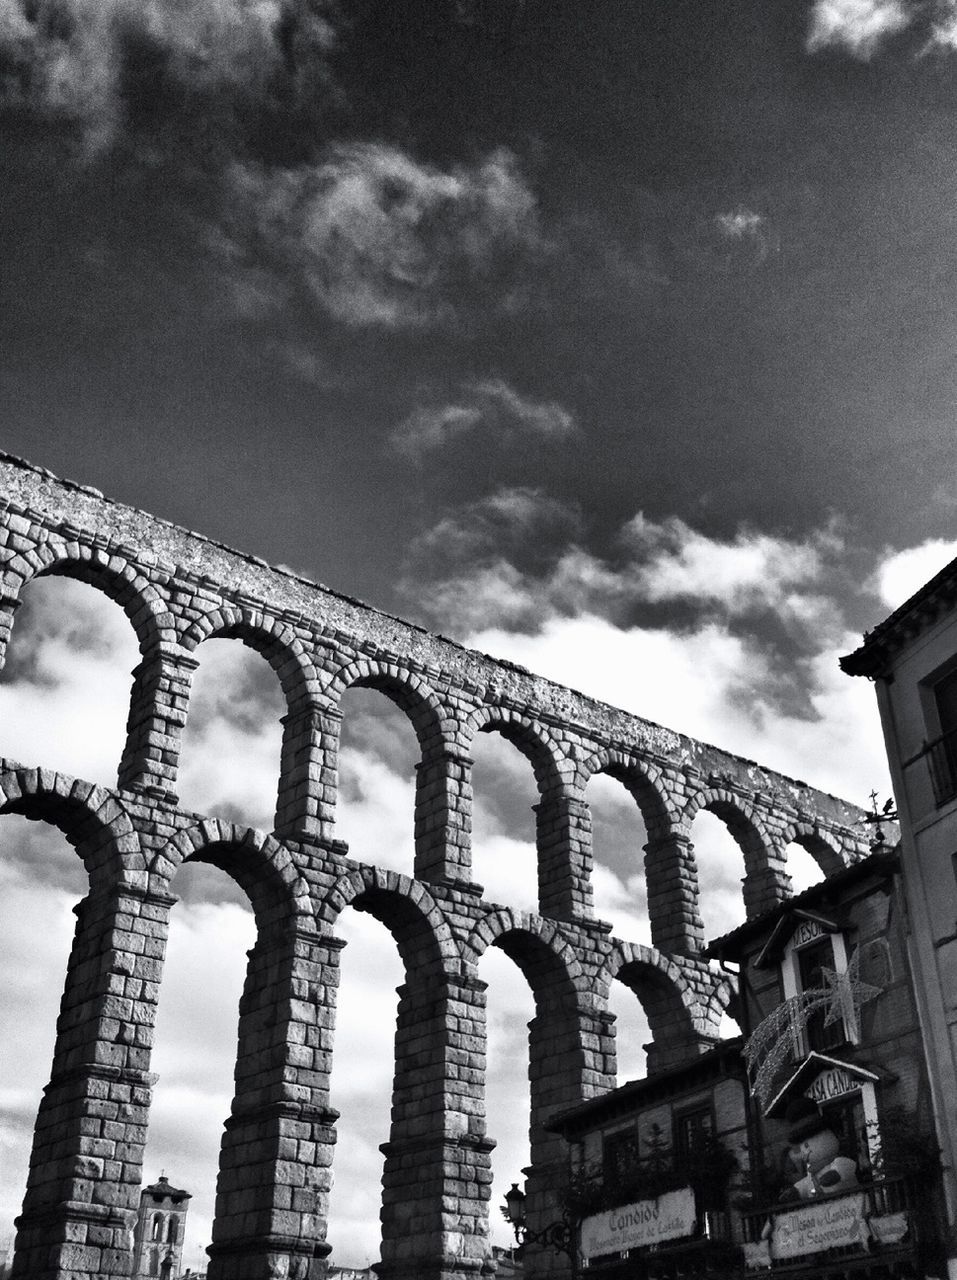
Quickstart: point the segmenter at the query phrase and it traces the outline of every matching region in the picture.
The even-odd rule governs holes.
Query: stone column
[[[587,920],[593,917],[591,827],[590,810],[582,800],[558,794],[543,799],[534,809],[536,816],[540,913],[562,920]]]
[[[132,1275],[131,1230],[136,1218],[152,1081],[149,1066],[156,1003],[172,897],[127,886],[109,893],[90,895],[75,908],[78,920],[57,1029],[52,1075],[39,1108],[26,1195],[19,1219],[12,1276],[20,1280],[101,1280]]]
[[[562,1192],[569,1174],[568,1153],[564,1139],[544,1128],[550,1118],[594,1095],[599,1084],[609,1082],[608,1021],[566,1006],[562,1001],[540,1000],[536,1016],[529,1024],[531,1119],[530,1129],[531,1165],[526,1172],[526,1221],[531,1234],[563,1220]],[[572,1258],[558,1250],[539,1245],[530,1239],[525,1248],[525,1275],[532,1280],[555,1280],[573,1275]]]
[[[792,882],[787,870],[786,850],[774,848],[758,850],[758,857],[753,851],[748,858],[749,866],[743,882],[744,901],[747,919],[751,919],[772,909],[792,895]]]
[[[126,743],[118,774],[119,788],[143,792],[151,797],[173,804],[178,803],[175,791],[183,730],[187,717],[192,676],[199,663],[193,655],[160,642],[150,650],[134,670]]]
[[[341,942],[286,923],[264,930],[250,953],[244,992],[241,998],[235,1096],[222,1140],[214,1225],[208,1272],[209,1280],[320,1280],[325,1275],[327,1206],[337,1114],[328,1105],[332,1039]]]
[[[426,882],[460,885],[470,881],[471,868],[472,770],[473,762],[470,757],[443,749],[428,754],[417,766],[415,822],[415,877]]]
[[[284,839],[311,841],[321,836],[333,817],[336,794],[339,733],[342,716],[336,711],[322,710],[310,704],[288,712],[282,719],[283,729],[280,776],[275,824],[276,834]]]
[[[704,928],[698,905],[698,881],[693,844],[685,834],[669,833],[652,839],[644,846],[647,895],[653,945],[662,951],[690,955],[696,955],[704,946]]]
[[[485,1065],[484,982],[424,974],[399,988],[392,1129],[389,1142],[383,1145],[382,1260],[376,1268],[380,1280],[469,1280],[488,1273],[488,1209],[492,1179],[489,1154],[495,1144],[486,1137],[484,1113],[484,1073]]]

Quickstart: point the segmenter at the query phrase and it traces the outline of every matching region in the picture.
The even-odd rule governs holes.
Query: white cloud
[[[391,434],[390,440],[396,451],[416,460],[457,438],[480,431],[484,443],[491,439],[501,444],[533,438],[563,440],[576,432],[574,417],[557,402],[540,402],[524,397],[499,378],[468,383],[463,389],[460,402],[419,407],[406,417]]]
[[[739,206],[731,211],[715,215],[715,222],[719,230],[730,239],[739,240],[756,234],[763,225],[765,220],[762,215],[743,206]]]
[[[911,23],[912,15],[900,0],[815,0],[806,44],[810,53],[829,48],[839,48],[863,60],[869,60],[884,40],[903,31]]]
[[[927,581],[934,576],[957,556],[957,540],[930,539],[917,546],[897,551],[888,551],[876,569],[873,582],[874,587],[881,600],[891,610],[898,608]]]
[[[399,149],[381,144],[336,145],[321,163],[277,171],[236,164],[232,172],[235,217],[232,238],[227,235],[219,246],[232,261],[233,275],[241,292],[251,270],[258,307],[278,307],[287,297],[283,275],[295,280],[324,311],[343,323],[357,327],[412,328],[458,322],[478,293],[493,297],[496,308],[514,304],[520,271],[515,259],[524,262],[544,249],[535,201],[511,153],[500,148],[474,164],[444,170],[417,162]],[[263,279],[263,258],[272,264],[272,274]]]

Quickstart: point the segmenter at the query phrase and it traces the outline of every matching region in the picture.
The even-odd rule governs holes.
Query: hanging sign
[[[805,1092],[806,1096],[818,1104],[824,1103],[860,1088],[861,1080],[855,1078],[843,1067],[834,1067],[820,1073]]]
[[[831,1248],[859,1245],[867,1240],[869,1233],[864,1217],[864,1194],[860,1193],[816,1204],[808,1203],[791,1211],[774,1214],[771,1242],[771,1256],[775,1261],[823,1251]]]
[[[692,1235],[697,1223],[693,1190],[682,1188],[651,1199],[611,1209],[583,1220],[581,1228],[581,1254],[587,1259],[660,1243],[669,1240]]]

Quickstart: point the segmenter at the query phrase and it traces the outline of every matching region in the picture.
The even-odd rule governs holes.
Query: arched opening
[[[329,1202],[328,1242],[332,1247],[330,1265],[364,1268],[379,1260],[381,1244],[380,1216],[384,1158],[379,1146],[389,1140],[394,1070],[398,989],[406,973],[390,931],[369,913],[346,909],[335,922],[335,935],[347,944],[341,955],[330,1089],[331,1106],[340,1113],[333,1163],[334,1183]]]
[[[131,673],[139,661],[139,649],[134,631],[122,609],[100,590],[70,578],[57,575],[40,577],[25,585],[13,627],[0,686],[0,756],[59,771],[114,787],[125,743],[132,685]]]
[[[473,761],[472,880],[483,886],[485,899],[521,910],[537,913],[539,909],[539,891],[535,809],[541,800],[532,767],[520,749],[497,731],[485,730],[474,737],[471,748]]]
[[[512,1228],[504,1221],[500,1208],[513,1182],[523,1185],[524,1170],[530,1163],[530,1137],[527,1119],[530,1115],[528,1027],[535,1015],[535,1002],[527,981],[520,969],[498,948],[491,946],[482,958],[480,966],[481,979],[487,984],[486,999],[487,1044],[485,1082],[485,1107],[489,1137],[497,1143],[491,1157],[493,1179],[489,1213],[491,1243],[512,1251],[516,1243]]]
[[[495,1109],[486,1094],[487,1135],[502,1146],[492,1153],[494,1184],[490,1213],[494,1240],[503,1196],[513,1182],[524,1185],[528,1225],[532,1232],[561,1217],[562,1177],[557,1171],[568,1168],[564,1140],[545,1126],[554,1115],[584,1098],[582,1021],[572,973],[565,957],[540,935],[515,926],[502,933],[480,959],[479,972],[485,982],[489,973],[499,981],[486,995],[487,1025],[502,1025],[502,1038],[493,1046],[491,1069],[498,1073]],[[526,1244],[525,1274],[536,1277],[568,1275],[566,1257],[532,1240]],[[489,956],[500,950],[520,972],[518,980]],[[528,1091],[520,1084],[519,1069],[527,1071]],[[523,1117],[528,1115],[527,1148],[523,1140]],[[530,993],[533,1003],[533,1017],[527,1021]],[[526,1166],[510,1164],[527,1154]],[[504,1010],[495,1008],[496,998],[504,998]],[[502,1244],[510,1243],[507,1229]]]
[[[282,745],[282,718],[286,712],[286,702],[276,675],[265,658],[238,640],[213,638],[203,642],[194,653],[199,665],[193,676],[187,722],[184,731],[176,790],[183,808],[269,831],[274,825]]]
[[[407,715],[385,692],[374,688],[351,686],[342,697],[336,817],[336,836],[348,844],[350,858],[412,875],[414,866],[414,835],[416,795],[416,770],[421,754],[414,728]]]
[[[173,1184],[191,1193],[181,1267],[204,1272],[208,1261],[205,1247],[211,1243],[223,1126],[233,1100],[240,999],[247,969],[247,954],[257,937],[255,918],[245,893],[226,872],[206,863],[187,861],[176,872],[172,891],[181,899],[172,909],[157,1015],[151,1069],[158,1078],[154,1088],[144,1166],[144,1183],[152,1183],[164,1169]]]
[[[796,895],[825,879],[826,873],[815,856],[804,844],[795,841],[788,844],[785,851],[786,857],[786,870],[791,882],[790,889],[792,895]]]
[[[608,1001],[608,1010],[615,1018],[616,1064],[616,1082],[620,1086],[628,1081],[644,1078],[647,1073],[647,1047],[652,1037],[647,1015],[636,993],[622,980],[614,980],[611,985]]]
[[[598,919],[611,923],[615,936],[631,942],[650,944],[651,939],[643,849],[648,840],[647,828],[636,800],[622,781],[603,773],[592,777],[587,785],[586,798],[591,818],[593,859],[592,882],[595,913]]]
[[[35,1124],[42,1091],[50,1079],[59,1010],[76,922],[72,907],[87,893],[88,882],[83,863],[57,828],[13,813],[0,817],[0,967],[0,1023],[5,1029],[0,1086],[0,1243],[12,1240],[14,1219],[20,1212],[26,1185]]]
[[[746,917],[743,883],[746,869],[743,852],[724,819],[707,810],[701,810],[695,816],[691,832],[698,875],[699,897],[699,909],[704,925],[704,935],[706,942],[726,934],[744,922]]]

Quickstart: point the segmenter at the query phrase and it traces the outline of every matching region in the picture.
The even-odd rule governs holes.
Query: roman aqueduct
[[[150,1052],[178,866],[186,859],[210,862],[230,874],[249,897],[258,928],[240,1008],[234,1100],[223,1130],[210,1280],[317,1280],[325,1274],[327,1204],[337,1117],[327,1095],[335,1029],[339,914],[350,904],[372,913],[392,932],[405,968],[396,1028],[392,1131],[384,1149],[381,1280],[466,1280],[495,1273],[488,1245],[490,1163],[484,1116],[485,1012],[477,961],[490,945],[503,949],[524,972],[536,1000],[530,1036],[532,1172],[527,1187],[530,1226],[556,1217],[555,1183],[566,1162],[560,1139],[543,1128],[549,1115],[615,1084],[615,1036],[606,998],[616,977],[639,996],[652,1030],[651,1066],[661,1067],[712,1044],[730,994],[726,978],[696,957],[703,937],[690,823],[703,808],[724,819],[744,853],[746,910],[762,912],[789,892],[784,850],[798,841],[829,874],[866,850],[860,811],[804,785],[485,656],[12,458],[0,454],[0,533],[3,561],[0,645],[9,639],[23,586],[39,575],[70,575],[101,589],[124,609],[139,642],[126,745],[112,789],[28,764],[0,760],[1,807],[59,827],[89,873],[66,976],[51,1076],[39,1109],[29,1177],[17,1234],[14,1277],[36,1280],[102,1280],[131,1274],[130,1229],[137,1204],[150,1101]],[[236,827],[177,807],[177,760],[199,648],[209,637],[234,637],[262,653],[277,673],[286,701],[275,826],[271,832]],[[409,717],[418,740],[414,866],[407,876],[355,861],[335,833],[341,694],[354,685],[379,688]],[[478,732],[500,732],[526,755],[537,781],[538,914],[487,901],[470,876],[470,745]],[[622,780],[641,810],[649,836],[645,864],[653,946],[616,938],[592,910],[590,824],[584,785],[598,771]],[[528,1275],[559,1275],[560,1263],[529,1250]]]

